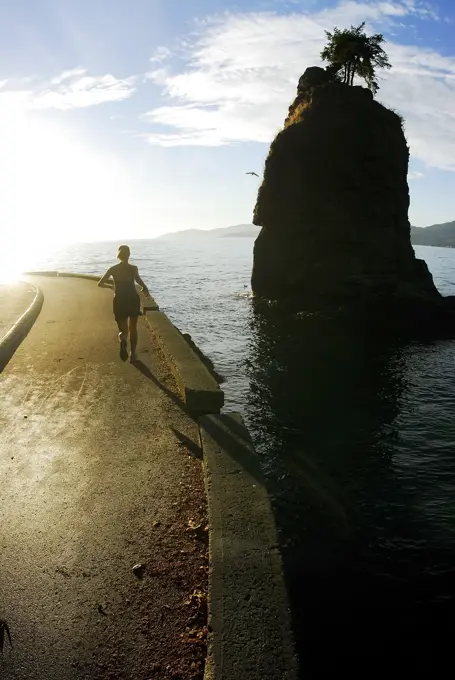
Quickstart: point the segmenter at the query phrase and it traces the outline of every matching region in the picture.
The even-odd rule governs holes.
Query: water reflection
[[[419,414],[412,411],[412,395],[422,379],[414,358],[423,350],[426,360],[436,353],[431,345],[423,347],[347,329],[325,320],[282,316],[276,309],[251,311],[251,340],[248,364],[250,384],[247,418],[263,460],[279,527],[299,649],[302,661],[302,677],[326,677],[334,671],[349,670],[350,675],[365,674],[364,660],[387,665],[404,659],[408,672],[416,645],[425,642],[418,661],[420,667],[426,653],[430,653],[447,624],[446,615],[453,610],[455,535],[447,515],[455,481],[455,470],[448,432],[438,455],[422,470],[421,463],[430,454],[423,446],[428,436],[419,432]]]

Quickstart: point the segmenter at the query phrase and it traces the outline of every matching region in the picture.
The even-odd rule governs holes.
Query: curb
[[[159,307],[158,305],[152,296],[147,297],[139,290],[139,295],[141,302],[141,308],[144,315],[150,311],[159,311]]]
[[[196,415],[208,413],[219,413],[224,404],[224,394],[215,379],[201,360],[191,348],[186,339],[165,314],[159,311],[147,311],[144,318],[155,336],[169,364],[184,402],[190,412]]]
[[[54,270],[48,271],[40,271],[24,272],[24,274],[22,275],[31,276],[60,277],[77,278],[87,279],[89,280],[98,281],[102,277],[96,275],[79,273],[67,272],[61,272]]]
[[[199,418],[200,442],[203,454],[209,514],[209,551],[208,646],[204,680],[298,680],[298,667],[289,604],[274,518],[258,457],[248,431],[238,413],[206,415]]]
[[[25,276],[37,276],[56,277],[58,274],[58,272],[54,270],[50,270],[52,271],[38,271],[34,272],[34,271],[24,272],[20,275]]]
[[[27,310],[23,313],[12,327],[0,341],[0,372],[2,372],[12,357],[19,346],[25,338],[32,327],[41,310],[44,301],[44,297],[42,291],[36,285],[26,282],[33,287],[36,293],[34,298]]]
[[[99,281],[101,277],[96,275],[79,273],[65,272],[58,272],[57,271],[56,276],[60,278],[62,277],[67,278],[78,278],[95,281]]]

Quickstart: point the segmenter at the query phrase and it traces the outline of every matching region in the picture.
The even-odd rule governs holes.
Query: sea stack
[[[257,297],[286,303],[301,311],[358,310],[359,306],[384,312],[384,306],[417,315],[423,310],[446,314],[447,306],[434,284],[425,262],[416,258],[410,239],[408,173],[409,152],[400,116],[375,100],[369,89],[334,81],[327,69],[312,67],[307,69],[299,81],[296,99],[290,107],[284,126],[271,145],[252,221],[262,229],[255,243],[252,288]]]

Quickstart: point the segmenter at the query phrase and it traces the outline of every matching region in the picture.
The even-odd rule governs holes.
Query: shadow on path
[[[162,383],[157,378],[143,362],[139,360],[136,361],[131,364],[138,370],[147,378],[150,380],[160,389],[186,414],[192,417],[187,408],[185,403],[173,392]]]
[[[179,408],[198,425],[198,419],[188,411],[185,403],[173,392],[162,383],[157,378],[143,362],[137,359],[132,365],[143,374],[146,378],[150,380],[171,399],[174,404]],[[192,456],[202,460],[203,456],[201,447],[188,436],[173,427],[170,427],[179,443],[185,445]]]
[[[255,451],[254,446],[244,425],[241,423],[230,414],[225,414],[221,413],[215,417],[203,416],[200,420],[201,426],[205,431],[223,451],[226,455],[230,457],[242,468],[247,472],[261,485],[265,485],[265,479],[260,464],[259,458]]]
[[[178,441],[188,449],[192,457],[202,460],[203,459],[203,455],[201,447],[189,437],[173,427],[171,427],[174,434]]]

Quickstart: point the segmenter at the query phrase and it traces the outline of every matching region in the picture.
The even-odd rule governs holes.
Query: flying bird
[[[246,172],[245,174],[249,175],[253,175],[259,178],[259,175],[257,173],[253,172]]]

